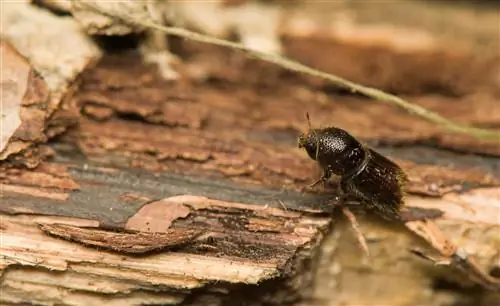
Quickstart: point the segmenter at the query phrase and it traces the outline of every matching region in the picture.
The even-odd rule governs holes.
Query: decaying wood
[[[45,233],[71,241],[74,241],[89,246],[97,247],[101,249],[107,249],[126,254],[141,254],[158,250],[167,250],[193,241],[196,237],[200,235],[200,232],[187,229],[170,230],[168,229],[162,232],[156,232],[150,233],[146,232],[128,233],[118,233],[94,229],[83,228],[62,224],[40,224],[40,229]]]
[[[70,163],[68,180],[77,182],[79,190],[71,191],[65,200],[39,196],[24,186],[27,182],[18,181],[19,189],[4,189],[2,196],[2,209],[10,214],[2,216],[3,301],[64,301],[75,305],[100,301],[133,304],[140,296],[144,301],[179,302],[194,288],[203,288],[205,294],[219,296],[212,291],[226,292],[225,297],[236,301],[243,297],[231,290],[230,283],[258,284],[277,277],[284,280],[269,288],[266,297],[281,303],[279,286],[313,272],[316,278],[333,272],[325,278],[343,286],[340,291],[328,283],[311,287],[309,281],[298,281],[298,287],[288,290],[288,294],[304,294],[311,288],[317,299],[335,296],[339,301],[357,287],[347,286],[351,277],[367,278],[367,274],[358,271],[359,261],[365,261],[372,282],[397,275],[413,290],[421,290],[429,285],[429,277],[450,277],[450,270],[435,271],[412,255],[408,250],[417,248],[431,252],[426,243],[402,229],[381,224],[381,220],[359,216],[362,230],[366,235],[371,255],[369,261],[364,260],[349,226],[338,224],[322,244],[335,245],[335,257],[328,257],[329,246],[318,249],[320,239],[332,220],[328,213],[330,196],[260,189],[235,185],[229,182],[164,176],[156,177],[147,172],[105,168],[90,164]],[[447,237],[476,256],[482,270],[490,270],[498,266],[498,223],[494,217],[498,212],[498,187],[466,192],[459,199],[455,193],[432,201],[416,196],[408,198],[408,205],[427,208],[436,207],[445,211],[445,216],[436,222]],[[124,254],[151,251],[162,243],[172,244],[172,230],[180,233],[203,232],[199,238],[184,236],[174,248],[138,257],[131,257]],[[314,255],[331,259],[320,261],[312,271],[297,269]],[[129,248],[118,239],[129,234],[128,243],[153,235],[142,248],[139,242]],[[46,236],[39,227],[50,233],[71,238],[72,242]],[[418,301],[429,302],[440,298],[439,294],[419,297]],[[43,188],[56,194],[65,191],[53,185]],[[376,291],[366,293],[366,302],[380,291],[391,292],[380,288]],[[50,269],[64,274],[47,282],[51,274]],[[387,303],[396,301],[384,295],[376,298]],[[113,299],[109,293],[119,293],[121,299]],[[180,191],[198,195],[176,196]],[[392,264],[406,261],[404,268]],[[478,215],[467,206],[484,213]],[[32,287],[21,285],[28,280]],[[161,196],[163,201],[150,201]],[[179,294],[178,288],[183,288],[184,294]],[[407,302],[416,297],[410,294]],[[328,269],[333,264],[339,269]],[[51,171],[41,168],[44,174]]]
[[[474,219],[475,215],[459,201],[455,202],[438,200],[427,207],[439,207],[446,210],[445,217],[434,221],[438,228],[425,225],[421,229],[429,231],[428,241],[418,239],[416,235],[410,235],[401,228],[393,225],[381,226],[380,221],[369,217],[358,214],[358,221],[361,225],[361,229],[366,236],[371,253],[369,258],[363,258],[347,222],[335,228],[324,240],[319,257],[318,269],[315,275],[315,283],[322,282],[320,286],[315,286],[313,295],[315,300],[319,300],[321,305],[336,305],[344,303],[350,305],[371,305],[375,304],[388,305],[443,305],[460,301],[467,304],[496,305],[499,299],[499,293],[492,293],[473,287],[477,280],[470,281],[471,271],[461,272],[458,265],[451,267],[447,266],[450,260],[429,246],[429,242],[436,242],[435,247],[440,249],[451,244],[456,244],[479,263],[481,273],[488,274],[496,268],[500,262],[498,255],[498,197],[493,194],[500,192],[498,188],[477,192],[491,195],[483,198],[489,205],[484,204],[480,209],[489,206],[491,216],[481,221]],[[432,256],[442,259],[442,265],[429,266],[429,261],[415,259],[408,251],[415,249]],[[408,205],[416,205],[427,201],[419,197],[410,197]],[[454,286],[465,294],[449,294]],[[477,202],[469,201],[469,205],[476,208]],[[453,285],[457,280],[461,285]],[[438,242],[437,238],[446,239]],[[310,305],[306,301],[302,305]],[[467,198],[473,198],[470,193]],[[497,278],[492,283],[498,282]]]
[[[101,220],[70,219],[66,217],[15,215],[1,217],[3,267],[2,298],[4,302],[26,302],[39,301],[85,305],[96,301],[119,302],[131,305],[140,291],[145,301],[155,301],[159,303],[177,303],[185,299],[191,291],[226,292],[225,297],[237,300],[238,291],[231,292],[231,284],[258,284],[279,277],[290,282],[296,264],[305,259],[300,256],[301,250],[306,250],[315,244],[331,220],[326,216],[316,216],[279,209],[270,206],[234,203],[197,196],[174,196],[162,200],[163,212],[169,212],[172,205],[182,205],[187,208],[189,214],[174,221],[172,229],[164,229],[160,232],[150,232],[163,224],[164,218],[151,210],[149,215],[143,214],[142,218],[148,217],[149,222],[141,224],[143,228],[133,227],[141,232],[119,233],[95,228],[107,222],[100,213]],[[125,206],[141,207],[141,203],[130,203],[113,210],[113,217],[117,223],[122,221],[122,228],[132,227],[129,223],[135,216],[129,216]],[[135,257],[123,256],[130,253],[142,253],[175,244],[175,250]],[[45,209],[58,209],[57,206],[70,204],[72,211],[77,212],[77,198],[60,203],[44,203]],[[68,282],[64,277],[55,277],[48,284],[46,278],[52,273],[48,270],[61,272],[75,281]],[[16,194],[8,191],[3,194],[3,202],[15,203]],[[304,283],[288,293],[296,292],[287,299],[296,299]],[[98,177],[113,177],[116,173],[101,173],[97,170],[94,174]],[[71,240],[72,242],[47,237],[44,232]],[[84,193],[87,188],[91,191],[95,181],[79,191]],[[28,280],[38,291],[22,284]],[[115,300],[109,293],[119,294],[122,299]],[[105,211],[114,208],[110,202],[110,207],[101,207]],[[231,196],[241,197],[236,189]],[[180,185],[184,189],[197,185]],[[207,184],[207,188],[217,192],[211,185]],[[103,252],[106,248],[113,252]],[[100,191],[101,197],[107,195]]]
[[[259,276],[235,268],[241,277],[253,279],[249,286],[279,304],[282,290],[287,291],[286,296],[297,298],[297,292],[307,295],[310,289],[314,299],[358,303],[374,300],[393,304],[417,301],[432,303],[444,298],[440,292],[422,296],[417,293],[431,289],[433,278],[468,279],[463,275],[455,275],[452,269],[436,270],[410,253],[416,247],[432,255],[427,244],[403,229],[382,225],[381,220],[358,216],[361,229],[366,236],[371,255],[369,261],[363,258],[351,230],[340,222],[318,249],[320,238],[332,220],[326,213],[332,209],[327,203],[333,194],[304,194],[277,189],[264,190],[261,186],[298,190],[317,176],[314,164],[298,150],[266,143],[266,139],[247,140],[243,137],[259,118],[239,116],[238,122],[211,110],[236,108],[236,114],[243,113],[258,100],[248,99],[246,105],[235,104],[227,95],[199,85],[200,94],[186,94],[181,84],[164,89],[147,68],[129,64],[133,57],[107,58],[96,70],[87,72],[78,101],[81,106],[93,105],[113,111],[95,121],[93,113],[84,112],[80,126],[62,139],[53,163],[46,163],[32,171],[8,167],[2,169],[3,197],[2,209],[5,213],[20,215],[3,219],[13,223],[25,219],[27,229],[11,232],[14,226],[5,227],[4,238],[11,234],[11,241],[21,241],[27,232],[36,233],[37,245],[50,243],[51,248],[78,248],[82,262],[94,262],[95,256],[111,256],[110,266],[78,263],[58,263],[63,266],[77,267],[77,271],[60,268],[69,277],[89,282],[100,275],[100,282],[75,292],[62,279],[50,287],[45,283],[50,274],[38,263],[51,262],[41,250],[26,249],[25,245],[11,245],[11,251],[16,250],[17,265],[36,265],[38,269],[12,268],[12,257],[5,263],[4,279],[8,280],[6,287],[19,289],[21,280],[37,279],[38,292],[26,287],[46,301],[57,287],[56,301],[71,292],[72,298],[85,298],[88,302],[109,301],[109,296],[100,292],[103,282],[113,289],[124,282],[128,285],[111,292],[119,292],[122,298],[112,301],[131,304],[142,297],[144,301],[182,301],[168,281],[159,282],[144,266],[162,256],[183,256],[187,253],[205,258],[204,265],[228,269],[224,264],[216,266],[221,257],[240,262],[242,266],[258,267]],[[397,159],[411,179],[409,206],[445,211],[444,217],[436,222],[448,237],[475,256],[483,272],[498,267],[497,207],[498,178],[486,163],[477,170],[460,168],[460,158],[454,159],[456,170],[441,166],[421,164],[425,157],[395,150],[391,153],[418,161],[414,162]],[[205,235],[176,249],[133,259],[138,268],[115,266],[116,252],[107,253],[82,245],[82,239],[69,242],[44,235],[38,227],[41,217],[29,217],[22,214],[46,215],[49,223],[64,223],[61,216],[77,218],[98,227],[107,231],[125,229],[132,224],[145,227],[148,218],[137,218],[139,211],[148,211],[146,204],[163,203],[177,209],[150,210],[160,219],[154,224],[147,225],[161,232],[175,227],[201,229]],[[242,298],[228,287],[220,289],[200,272],[191,277],[204,284],[203,294],[217,300],[222,298],[212,291],[225,291],[229,300]],[[397,280],[408,287],[405,295],[397,295],[383,283],[399,274]],[[373,288],[361,300],[351,300],[360,286]],[[260,127],[269,125],[270,133],[276,133],[275,126],[284,126],[273,117]],[[75,143],[88,158],[82,162],[75,158]],[[273,286],[255,287],[251,284],[272,282],[278,276],[282,281]],[[120,73],[120,63],[126,64],[132,71],[128,74]],[[359,264],[364,261],[371,272],[359,272]],[[165,288],[161,293],[152,293],[151,284]],[[314,269],[307,269],[307,261],[317,257]],[[212,179],[184,177],[189,172]],[[131,120],[124,115],[134,113],[141,120]],[[175,109],[190,116],[173,115],[171,109]],[[176,210],[179,217],[161,215]],[[160,278],[173,279],[167,270]],[[17,296],[12,288],[8,296],[15,300]],[[154,269],[169,265],[161,260]],[[244,96],[247,88],[232,93]],[[216,279],[220,282],[232,282],[228,277]],[[272,101],[272,93],[260,98]],[[244,187],[244,183],[260,184],[254,187]],[[97,101],[96,92],[107,98]],[[311,278],[321,285],[311,286]],[[285,283],[297,284],[291,290]],[[143,103],[134,103],[133,96]],[[306,228],[297,225],[300,219]],[[290,214],[302,216],[289,219]],[[179,196],[188,193],[196,197]],[[308,235],[299,239],[293,235]],[[199,272],[200,265],[191,269]],[[134,82],[127,79],[134,74]],[[114,89],[104,94],[107,87]],[[75,224],[87,228],[91,225]]]
[[[75,22],[68,18],[58,17],[22,1],[2,3],[0,33],[2,40],[1,44],[2,68],[2,99],[4,107],[0,110],[4,126],[1,137],[0,152],[0,160],[10,158],[29,167],[35,167],[45,155],[39,150],[39,145],[44,143],[49,139],[65,131],[67,127],[75,123],[75,114],[66,108],[61,107],[62,101],[70,99],[77,84],[76,80],[79,73],[96,61],[100,56],[100,52],[93,42],[80,31]]]
[[[25,149],[33,143],[41,143],[46,141],[46,136],[44,132],[47,113],[49,92],[45,83],[41,78],[36,76],[28,61],[21,55],[9,44],[2,40],[0,43],[1,60],[6,65],[2,65],[2,104],[1,113],[2,125],[0,149],[0,159],[4,159],[13,153],[17,153]],[[26,163],[32,167],[38,164]]]
[[[500,300],[494,276],[500,266],[500,221],[499,144],[442,133],[431,125],[386,106],[349,96],[314,79],[289,74],[264,63],[245,60],[225,50],[186,42],[184,49],[190,56],[182,68],[191,73],[185,81],[166,85],[153,69],[142,64],[138,55],[106,56],[98,66],[83,73],[81,90],[73,97],[81,112],[78,125],[52,144],[52,159],[30,170],[5,162],[0,165],[1,303],[96,305],[180,304],[189,305],[236,305],[243,300],[250,304],[359,305],[448,305],[458,303],[493,306]],[[454,119],[485,126],[496,126],[499,114],[491,111],[498,99],[493,75],[494,58],[474,59],[469,55],[394,53],[394,49],[303,38],[284,42],[290,55],[328,70],[340,72],[399,93],[417,95],[414,100]],[[303,186],[318,176],[316,166],[296,146],[296,135],[307,128],[304,105],[312,115],[314,126],[339,125],[379,148],[402,166],[410,177],[408,204],[415,211],[432,208],[443,215],[431,222],[411,221],[405,224],[389,224],[352,205],[348,208],[355,214],[371,255],[365,257],[346,218],[331,209],[337,195],[329,189],[314,193],[299,192]],[[373,69],[377,58],[387,58],[385,69]],[[490,157],[457,154],[449,151],[467,152]],[[438,264],[419,258],[415,253]]]
[[[365,46],[373,45],[388,46],[392,49],[402,52],[418,52],[448,48],[444,46],[454,45],[454,49],[464,49],[491,53],[495,53],[499,45],[498,39],[490,39],[498,36],[497,25],[498,9],[493,1],[482,1],[484,5],[477,5],[479,2],[464,2],[459,5],[450,5],[445,1],[400,1],[389,6],[374,2],[360,1],[338,0],[333,3],[323,2],[300,1],[301,5],[292,14],[288,14],[284,28],[287,35],[309,37],[317,36],[322,37],[331,37],[345,42],[361,44]],[[470,24],[478,25],[471,28]],[[444,22],[442,16],[446,16]],[[489,6],[485,4],[491,2]]]
[[[229,37],[231,33],[236,32],[243,44],[250,48],[265,52],[282,53],[282,47],[279,37],[278,28],[282,19],[283,11],[280,5],[256,1],[250,1],[228,6],[222,1],[194,2],[157,0],[140,2],[127,0],[107,2],[90,0],[38,0],[32,1],[42,6],[71,14],[88,35],[122,36],[133,33],[139,33],[144,34],[138,49],[142,52],[144,62],[157,64],[161,76],[167,80],[178,79],[179,75],[176,67],[180,59],[171,53],[170,46],[166,34],[157,29],[146,27],[130,20],[134,19],[161,25],[168,24],[173,24],[219,37]]]

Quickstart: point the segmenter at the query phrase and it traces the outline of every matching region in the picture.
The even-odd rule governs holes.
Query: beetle
[[[348,195],[353,195],[362,200],[364,205],[386,219],[395,220],[402,220],[401,210],[403,206],[408,178],[404,171],[395,163],[381,154],[363,144],[346,131],[336,127],[329,127],[312,130],[309,115],[305,114],[309,124],[309,131],[300,135],[297,140],[299,148],[303,148],[311,159],[317,162],[323,171],[322,176],[309,187],[313,187],[328,180],[334,175],[340,177],[341,202]]]

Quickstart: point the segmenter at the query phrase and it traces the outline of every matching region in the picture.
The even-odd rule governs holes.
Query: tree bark
[[[183,52],[189,56],[182,65],[184,80],[168,84],[158,76],[154,67],[144,65],[137,54],[106,55],[96,67],[84,71],[78,91],[64,101],[63,109],[76,111],[79,125],[49,143],[55,154],[30,170],[9,159],[0,163],[1,302],[7,304],[129,305],[160,304],[185,305],[411,305],[453,305],[457,303],[492,306],[500,301],[498,274],[500,267],[500,221],[500,154],[498,142],[456,136],[393,108],[345,93],[317,80],[292,74],[219,48],[184,42]],[[394,90],[452,119],[489,127],[498,123],[498,114],[491,111],[496,104],[497,91],[491,66],[499,60],[485,57],[470,65],[471,54],[427,53],[402,54],[392,49],[318,39],[290,38],[285,44],[290,55],[331,71],[340,71],[388,90]],[[305,110],[310,112],[314,126],[336,125],[344,128],[399,163],[410,178],[407,206],[416,209],[437,209],[444,214],[437,219],[396,224],[383,221],[356,205],[352,206],[370,250],[369,258],[362,252],[346,218],[332,210],[336,200],[335,188],[303,193],[302,188],[317,179],[320,170],[296,145],[296,136],[307,129]],[[388,58],[383,69],[369,77],[364,68],[377,66],[377,58]],[[460,82],[449,76],[468,72]],[[481,82],[480,96],[474,85]],[[348,61],[356,57],[356,66]]]

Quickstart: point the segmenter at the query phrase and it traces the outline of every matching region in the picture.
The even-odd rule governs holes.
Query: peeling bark
[[[57,17],[44,10],[34,7],[27,2],[17,1],[18,2],[2,3],[1,18],[1,54],[3,63],[8,63],[2,70],[2,89],[7,81],[15,85],[16,96],[3,96],[14,88],[5,88],[2,92],[2,100],[12,106],[17,104],[17,108],[7,107],[1,109],[2,117],[18,118],[19,123],[8,124],[2,132],[0,150],[0,160],[10,159],[17,164],[21,163],[30,168],[36,167],[45,156],[38,148],[52,138],[60,134],[77,121],[76,114],[66,106],[62,106],[63,102],[69,100],[74,92],[78,75],[100,58],[100,52],[95,44],[78,29],[75,22],[65,17]]]
[[[82,85],[73,98],[62,105],[77,105],[80,125],[52,142],[52,151],[37,147],[44,158],[53,157],[30,170],[17,165],[14,158],[0,164],[1,303],[135,305],[139,304],[232,305],[245,301],[249,304],[358,305],[452,305],[458,303],[494,306],[500,299],[496,274],[499,268],[500,186],[498,142],[479,141],[446,133],[429,124],[390,107],[340,92],[326,84],[235,55],[226,50],[185,42],[185,71],[198,71],[175,83],[167,84],[135,54],[107,55],[98,66],[83,73]],[[415,95],[412,100],[455,120],[485,126],[497,126],[499,113],[492,112],[498,96],[491,70],[497,58],[474,59],[471,55],[445,52],[404,54],[387,47],[293,37],[284,44],[291,56],[380,87]],[[438,212],[440,216],[432,221],[410,221],[405,224],[390,224],[371,215],[355,204],[348,206],[355,214],[371,255],[365,258],[347,221],[331,209],[337,198],[333,188],[305,194],[301,189],[316,178],[319,170],[296,146],[295,137],[306,128],[305,107],[311,113],[314,126],[337,125],[378,147],[404,168],[411,180],[406,205],[413,214],[422,208]],[[69,118],[62,112],[56,112],[45,129],[48,138],[61,132],[60,127]],[[377,66],[379,58],[387,58],[384,68]]]

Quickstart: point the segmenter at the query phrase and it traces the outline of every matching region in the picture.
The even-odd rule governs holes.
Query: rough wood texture
[[[385,45],[401,52],[417,52],[440,49],[448,49],[453,50],[464,49],[476,52],[495,54],[500,44],[498,37],[498,3],[494,1],[459,1],[452,4],[446,1],[436,1],[420,0],[400,1],[389,4],[380,2],[339,0],[334,2],[321,2],[301,1],[301,5],[287,20],[285,31],[293,36],[324,36],[334,37],[342,41],[355,42],[365,45]]]
[[[178,240],[174,252],[163,246],[163,252],[140,257],[123,255],[134,253],[142,242],[155,247],[176,236],[174,231],[153,232],[154,239],[147,235],[147,229],[143,228],[142,232],[125,234],[109,233],[109,240],[100,234],[103,230],[90,230],[98,225],[93,220],[56,217],[3,216],[2,221],[2,245],[3,265],[2,300],[10,302],[67,303],[79,305],[88,305],[99,302],[126,305],[141,303],[152,304],[176,304],[187,299],[194,299],[201,293],[217,296],[222,300],[237,300],[241,297],[235,285],[256,285],[282,276],[283,285],[292,280],[298,284],[288,290],[287,300],[296,300],[307,282],[301,282],[302,274],[294,278],[293,270],[308,257],[302,258],[299,254],[317,244],[316,240],[329,222],[329,218],[311,216],[258,205],[247,205],[208,199],[197,196],[180,196],[168,198],[163,202],[163,210],[171,211],[173,205],[182,205],[188,209],[189,216],[176,222],[173,229],[185,237]],[[72,242],[56,239],[48,239],[44,233],[72,235]],[[148,226],[164,223],[156,214],[151,214]],[[88,248],[88,241],[82,241],[83,236],[91,238],[100,249]],[[203,236],[186,236],[190,228],[201,230]],[[114,210],[114,218],[127,218],[126,213]],[[82,226],[86,227],[87,235],[82,235]],[[129,236],[122,242],[118,236]],[[125,249],[128,244],[136,250]],[[114,252],[106,252],[102,249],[113,249]],[[37,224],[42,224],[42,230],[38,229]],[[268,294],[276,294],[270,290]]]
[[[75,114],[61,108],[62,100],[71,98],[77,84],[77,76],[100,57],[100,52],[96,45],[78,29],[77,24],[69,18],[57,17],[22,1],[2,2],[0,34],[2,39],[1,53],[3,65],[2,70],[2,102],[6,104],[0,110],[3,126],[0,143],[0,160],[10,158],[29,167],[35,167],[46,155],[40,146],[49,139],[65,131],[67,127],[75,123]]]
[[[2,208],[12,210],[1,218],[3,267],[2,299],[12,302],[66,303],[77,305],[101,302],[121,304],[154,303],[179,303],[184,300],[205,301],[208,297],[231,304],[244,299],[249,300],[258,290],[258,303],[261,297],[278,305],[296,301],[311,291],[315,301],[333,305],[341,300],[354,305],[375,299],[393,305],[415,301],[431,304],[459,298],[477,299],[474,290],[462,297],[434,291],[421,295],[422,289],[432,286],[432,279],[467,280],[463,275],[454,273],[452,269],[436,268],[410,254],[409,248],[428,250],[427,244],[401,227],[384,224],[378,219],[361,217],[362,230],[367,236],[372,258],[363,259],[353,234],[343,222],[337,224],[318,250],[320,240],[332,220],[326,212],[328,197],[254,188],[220,181],[151,175],[147,172],[98,167],[85,163],[70,163],[67,176],[59,164],[44,164],[38,175],[45,175],[45,180],[34,182],[26,175],[17,176],[10,173],[9,178],[23,177],[15,184],[3,185]],[[453,193],[433,201],[416,196],[409,198],[408,205],[443,209],[447,216],[437,223],[451,239],[475,255],[483,270],[498,267],[498,209],[498,187],[464,193],[460,199]],[[391,280],[405,286],[404,295],[396,294],[383,283]],[[159,252],[138,257],[131,256],[142,244],[148,252],[160,246]],[[43,231],[52,235],[59,233],[72,234],[71,242],[46,236]],[[352,299],[362,287],[371,288],[356,299]],[[158,202],[160,207],[144,212],[145,208]],[[142,232],[115,232],[119,228]],[[191,229],[203,235],[187,236]],[[247,289],[233,286],[242,283],[249,285]],[[125,234],[128,245],[118,239]],[[185,236],[178,239],[172,229]],[[94,242],[83,241],[89,236]],[[82,227],[88,235],[81,235]],[[101,239],[101,233],[110,237]],[[76,226],[72,228],[60,224]]]
[[[106,56],[98,66],[83,73],[81,89],[66,107],[80,110],[79,125],[52,143],[54,158],[30,170],[6,162],[0,163],[1,217],[1,303],[96,305],[180,304],[187,305],[285,305],[289,304],[316,305],[496,305],[500,299],[499,293],[486,290],[483,283],[446,265],[438,267],[412,254],[411,249],[444,261],[456,244],[473,255],[481,271],[498,276],[500,264],[499,250],[500,164],[499,142],[483,142],[446,133],[429,124],[385,105],[349,95],[320,81],[292,74],[262,63],[246,59],[226,50],[184,42],[182,54],[187,58],[182,68],[186,79],[167,85],[152,67],[141,65],[140,57],[135,53]],[[289,38],[284,45],[291,56],[335,72],[412,97],[412,101],[430,107],[451,118],[484,126],[498,126],[498,114],[492,111],[499,94],[492,70],[499,59],[443,52],[401,54],[388,47],[340,43],[323,39]],[[444,217],[427,223],[389,224],[352,207],[367,238],[371,258],[364,257],[348,224],[340,215],[331,212],[335,197],[333,190],[303,193],[300,189],[317,178],[319,170],[296,145],[296,135],[307,128],[304,111],[310,111],[315,126],[335,124],[352,132],[401,164],[410,177],[409,206],[443,210]],[[378,58],[388,59],[381,68]],[[427,242],[414,234],[426,235]]]
[[[46,112],[43,109],[47,109],[48,91],[46,84],[41,78],[36,76],[28,61],[21,55],[9,44],[2,40],[0,43],[0,53],[2,65],[1,76],[2,88],[2,106],[0,112],[0,117],[2,121],[2,127],[0,137],[0,159],[4,159],[13,153],[17,153],[25,148],[26,144],[47,141],[44,133]]]

